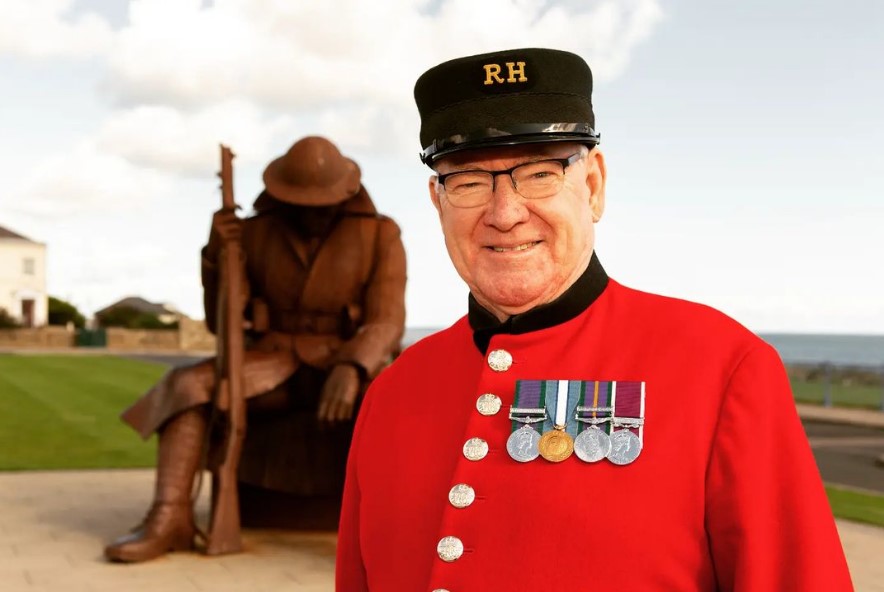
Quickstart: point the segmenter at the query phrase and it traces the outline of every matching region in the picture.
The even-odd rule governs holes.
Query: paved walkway
[[[333,590],[335,535],[328,533],[296,533],[265,530],[247,530],[244,534],[247,553],[211,558],[191,553],[179,553],[141,565],[106,564],[101,555],[103,543],[121,533],[126,526],[138,522],[147,506],[152,488],[152,470],[105,470],[101,471],[72,471],[0,473],[0,588],[5,592],[194,592],[211,590],[215,592],[316,592]],[[884,592],[884,529],[841,521],[839,528],[858,592]],[[204,515],[207,500],[202,496],[200,509]]]
[[[247,553],[210,558],[193,553],[180,553],[140,565],[109,564],[102,557],[103,544],[139,521],[146,509],[152,492],[153,470],[106,470],[102,471],[71,471],[0,473],[0,590],[7,592],[191,592],[211,590],[217,592],[316,592],[333,590],[335,535],[331,533],[296,533],[267,530],[249,530],[243,533]],[[203,494],[200,506],[204,524],[207,501]]]

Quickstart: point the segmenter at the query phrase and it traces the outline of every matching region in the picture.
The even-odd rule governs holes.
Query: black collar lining
[[[468,319],[473,332],[473,342],[484,355],[487,351],[491,338],[499,334],[522,334],[548,328],[569,321],[583,312],[602,294],[608,283],[608,277],[594,252],[587,268],[574,284],[553,301],[536,307],[523,313],[512,316],[502,322],[476,301],[472,294],[469,295],[468,311]]]

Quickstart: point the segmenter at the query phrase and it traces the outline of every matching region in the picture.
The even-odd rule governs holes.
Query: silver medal
[[[627,429],[615,431],[610,435],[611,447],[607,457],[612,463],[619,465],[625,465],[633,462],[640,454],[642,447],[641,440],[631,431]]]
[[[599,461],[608,456],[612,448],[611,438],[605,432],[595,425],[593,425],[581,432],[574,441],[574,449],[575,453],[580,460],[591,463]]]
[[[534,429],[527,425],[524,426],[511,433],[507,441],[506,447],[509,454],[513,459],[519,462],[528,462],[537,458],[540,454],[538,445],[542,436]]]

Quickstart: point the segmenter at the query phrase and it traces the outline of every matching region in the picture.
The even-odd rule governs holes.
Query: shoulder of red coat
[[[609,296],[612,309],[629,315],[633,322],[640,324],[648,331],[663,334],[692,336],[731,342],[751,345],[762,341],[757,335],[737,320],[725,313],[711,306],[681,298],[647,292],[625,286],[613,280],[609,280]]]

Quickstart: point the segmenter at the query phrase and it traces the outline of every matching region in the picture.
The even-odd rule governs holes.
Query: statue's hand
[[[207,255],[211,258],[216,258],[224,243],[231,240],[240,241],[242,233],[242,221],[232,209],[220,209],[213,216],[210,235],[207,247]]]
[[[352,418],[355,404],[360,385],[359,374],[355,366],[351,364],[346,363],[335,365],[327,378],[321,393],[318,410],[318,417],[320,421],[333,422],[345,420]]]

